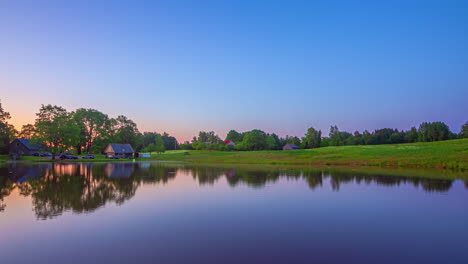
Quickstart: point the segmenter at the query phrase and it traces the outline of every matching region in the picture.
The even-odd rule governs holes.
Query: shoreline
[[[239,165],[262,166],[266,165],[316,167],[379,168],[393,169],[398,168],[458,171],[463,172],[468,171],[468,139],[453,140],[424,143],[418,143],[387,145],[344,146],[282,151],[220,151],[184,150],[170,151],[160,154],[154,154],[149,158],[139,158],[134,161],[149,161],[182,162],[193,164],[229,165]],[[107,159],[102,155],[96,155],[96,159],[59,160],[31,157],[26,157],[22,160],[14,161],[8,160],[6,156],[0,157],[0,163],[25,163],[59,162],[65,162],[69,163],[80,162],[86,163],[97,162],[132,162],[134,159]]]

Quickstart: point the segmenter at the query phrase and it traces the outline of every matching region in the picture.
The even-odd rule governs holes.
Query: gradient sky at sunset
[[[270,132],[302,136],[311,125],[328,133],[329,126],[335,124],[341,129],[350,131],[388,127],[406,129],[425,121],[444,121],[455,131],[459,131],[462,124],[468,120],[468,1],[256,1],[111,1],[6,1],[0,2],[0,97],[5,109],[13,115],[11,122],[19,128],[24,124],[33,122],[41,104],[57,104],[71,110],[82,107],[99,109],[113,117],[123,114],[137,122],[141,131],[167,131],[181,140],[188,140],[200,130],[213,130],[223,137],[230,128],[242,131],[258,128]]]

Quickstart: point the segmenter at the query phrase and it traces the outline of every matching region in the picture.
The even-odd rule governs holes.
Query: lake
[[[468,263],[468,183],[458,179],[437,179],[423,173],[417,177],[396,176],[371,170],[361,171],[239,166],[234,167],[195,166],[179,163],[65,163],[28,165],[6,164],[0,168],[0,263]]]

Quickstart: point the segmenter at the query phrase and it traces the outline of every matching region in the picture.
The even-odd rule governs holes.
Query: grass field
[[[193,163],[218,164],[262,164],[295,165],[334,166],[376,166],[383,167],[426,168],[468,170],[468,139],[461,139],[459,140],[454,140],[424,143],[399,144],[393,145],[351,146],[329,147],[305,150],[277,151],[226,152],[214,151],[189,151],[187,156],[184,151],[170,152],[154,156],[158,160],[164,160],[181,161]]]

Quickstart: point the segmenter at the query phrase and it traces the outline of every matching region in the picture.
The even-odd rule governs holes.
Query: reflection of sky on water
[[[185,165],[141,164],[136,163],[88,164],[74,163],[32,166],[27,171],[22,167],[0,169],[1,175],[8,175],[9,180],[2,183],[3,203],[7,206],[0,214],[0,246],[5,263],[40,261],[47,262],[151,262],[158,261],[166,263],[195,262],[203,263],[278,262],[339,262],[348,261],[389,263],[402,262],[454,262],[468,256],[464,242],[468,239],[466,202],[468,193],[462,181],[436,180],[341,172],[306,170],[274,170],[239,168],[194,167]],[[39,172],[43,177],[27,182],[19,182],[32,171]]]

